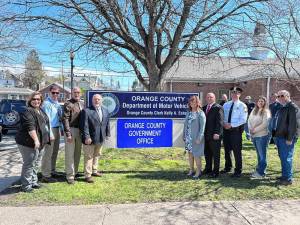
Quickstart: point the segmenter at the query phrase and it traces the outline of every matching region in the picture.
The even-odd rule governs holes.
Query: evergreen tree
[[[38,90],[39,88],[39,84],[41,83],[45,76],[45,73],[42,68],[42,64],[39,58],[38,54],[36,50],[31,50],[27,56],[25,63],[25,71],[23,79],[24,86],[29,88],[33,90]]]

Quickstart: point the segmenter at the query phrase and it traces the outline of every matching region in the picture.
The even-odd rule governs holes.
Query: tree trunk
[[[151,72],[150,70],[148,74],[149,80],[149,91],[154,92],[162,91],[161,90],[161,86],[160,84],[161,82],[159,70],[151,70]]]

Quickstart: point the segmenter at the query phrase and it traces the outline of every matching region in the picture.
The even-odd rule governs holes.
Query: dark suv
[[[17,129],[19,124],[20,118],[19,113],[24,111],[26,107],[26,101],[24,100],[18,100],[2,99],[0,103],[0,126],[2,126],[2,132],[3,134],[7,134],[8,130],[13,130]]]

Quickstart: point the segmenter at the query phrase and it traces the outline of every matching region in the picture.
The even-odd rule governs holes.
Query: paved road
[[[7,135],[4,135],[2,142],[0,142],[0,193],[4,190],[19,179],[20,178],[22,163],[22,158],[14,139],[15,137],[15,132],[11,132]],[[62,137],[60,142],[62,143],[60,145],[61,149],[64,145],[64,141]]]

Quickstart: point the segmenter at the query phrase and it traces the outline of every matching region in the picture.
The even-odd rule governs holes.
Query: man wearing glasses
[[[77,173],[80,160],[82,145],[81,137],[79,127],[80,116],[81,112],[84,107],[83,102],[80,100],[81,96],[81,91],[79,87],[75,87],[72,91],[72,98],[66,101],[64,105],[63,112],[63,119],[62,119],[64,127],[65,135],[65,168],[67,183],[70,184],[74,184],[75,176]]]
[[[45,151],[43,156],[41,169],[42,171],[42,182],[48,183],[57,181],[53,177],[58,175],[56,171],[56,162],[59,148],[60,138],[60,129],[62,126],[61,119],[62,113],[62,109],[58,101],[59,93],[59,87],[55,84],[50,86],[50,93],[49,91],[50,96],[44,101],[42,108],[47,115],[49,119],[50,123],[50,138],[51,144],[45,146]]]
[[[276,113],[274,117],[272,125],[272,129],[274,136],[274,140],[277,146],[282,168],[281,170],[282,176],[278,178],[279,184],[286,185],[291,185],[293,181],[293,162],[294,146],[297,141],[297,137],[296,133],[297,129],[297,119],[296,115],[299,110],[297,105],[291,101],[289,92],[285,90],[278,91],[278,101],[282,106]]]
[[[221,172],[222,174],[230,172],[232,167],[231,152],[233,150],[235,161],[235,169],[234,173],[231,177],[240,178],[242,171],[242,134],[244,130],[244,125],[247,121],[248,111],[247,107],[240,99],[241,94],[243,89],[236,87],[230,88],[232,100],[225,103],[223,107],[224,109],[224,140],[223,138],[225,153],[225,168]]]

